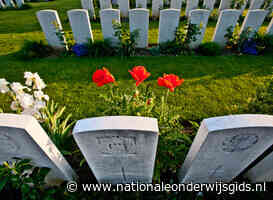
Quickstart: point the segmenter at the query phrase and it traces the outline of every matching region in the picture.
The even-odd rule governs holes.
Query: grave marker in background
[[[41,10],[36,13],[40,24],[43,31],[46,37],[48,44],[53,47],[58,48],[64,48],[65,46],[66,40],[64,36],[62,41],[59,36],[57,36],[58,31],[63,29],[62,28],[61,22],[60,20],[57,11],[53,10]]]
[[[102,31],[104,39],[109,39],[113,45],[115,45],[119,43],[119,41],[117,37],[115,35],[115,31],[113,27],[113,23],[116,22],[116,23],[120,23],[120,10],[114,9],[103,9],[105,10],[100,10],[100,16]]]
[[[136,40],[137,45],[135,45],[139,48],[146,48],[148,45],[148,40],[149,22],[149,9],[137,8],[129,11],[129,12],[130,32],[132,33],[133,31],[138,30],[138,37]]]
[[[189,20],[191,24],[193,24],[197,25],[200,29],[201,34],[197,35],[196,37],[196,41],[192,41],[190,45],[193,48],[195,48],[199,46],[202,42],[205,32],[207,25],[208,20],[210,13],[210,11],[205,9],[195,9],[197,10],[192,10],[190,13]]]
[[[159,30],[159,37],[158,42],[159,44],[162,43],[169,41],[171,41],[175,39],[175,32],[178,27],[179,23],[180,14],[180,10],[178,9],[166,9],[160,11]]]
[[[93,0],[81,0],[81,2],[82,8],[88,10],[89,15],[91,19],[95,19],[96,15],[95,17],[95,12],[94,7]]]
[[[223,47],[224,47],[226,43],[226,39],[225,36],[229,27],[232,27],[232,31],[233,31],[235,27],[241,13],[240,10],[231,9],[227,9],[220,12],[220,15],[218,19],[213,37],[213,41],[216,42]]]
[[[89,20],[88,11],[84,9],[74,9],[69,11],[68,10],[68,15],[74,38],[74,39],[76,42],[76,44],[85,44],[89,43],[90,40],[93,41],[93,37],[91,29],[90,21]]]

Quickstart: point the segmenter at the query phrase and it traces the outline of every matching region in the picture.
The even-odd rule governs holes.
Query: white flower
[[[10,85],[12,90],[17,94],[22,94],[25,92],[23,91],[26,87],[27,89],[27,87],[21,85],[21,83],[17,82],[15,82]]]
[[[45,88],[46,86],[46,84],[44,82],[37,73],[35,73],[33,74],[34,80],[34,87],[32,88],[36,89],[41,90]]]
[[[39,100],[43,100],[43,99],[47,101],[49,100],[49,96],[44,94],[42,90],[37,90],[39,91],[34,91],[34,97]]]
[[[39,111],[41,109],[46,107],[46,103],[43,101],[35,101],[34,105],[34,109]]]
[[[43,100],[41,99],[45,96],[44,95],[43,91],[39,90],[38,91],[34,91],[34,97],[38,99],[39,100]]]
[[[7,79],[0,79],[0,92],[3,93],[9,92],[9,89],[7,85],[10,83],[5,80]]]
[[[34,102],[34,99],[32,95],[25,93],[21,95],[18,95],[17,97],[18,99],[22,108],[27,109],[33,106]]]
[[[24,77],[26,80],[25,84],[29,86],[32,86],[33,81],[34,77],[33,73],[29,72],[25,72],[24,75]]]
[[[11,104],[10,108],[12,109],[10,110],[17,111],[19,109],[19,105],[17,101],[13,101]]]
[[[47,101],[49,101],[49,96],[48,95],[44,95],[44,99]]]

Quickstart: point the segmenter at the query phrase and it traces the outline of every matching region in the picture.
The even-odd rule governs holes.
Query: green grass
[[[97,88],[91,80],[92,73],[98,68],[105,66],[111,71],[116,78],[119,85],[123,88],[133,87],[134,82],[127,71],[135,65],[144,65],[152,75],[144,85],[153,84],[154,90],[159,97],[165,93],[165,88],[160,88],[156,83],[156,79],[164,73],[174,73],[184,78],[186,82],[172,94],[169,100],[169,104],[173,105],[175,111],[181,114],[185,119],[200,120],[207,117],[247,112],[248,108],[249,99],[255,96],[257,88],[262,86],[264,82],[272,75],[273,67],[273,59],[271,55],[262,57],[250,56],[225,56],[213,57],[197,56],[161,57],[135,57],[123,60],[119,58],[78,58],[74,57],[66,58],[57,58],[39,59],[26,62],[16,60],[10,56],[0,56],[1,64],[0,75],[12,82],[17,81],[23,82],[23,72],[27,71],[38,72],[48,85],[47,92],[51,98],[60,103],[67,106],[69,112],[73,113],[74,119],[78,119],[97,115],[96,107],[102,105],[101,101],[98,97],[98,93],[108,92],[107,87]],[[0,94],[0,101],[5,111],[9,111],[9,102],[5,95]]]

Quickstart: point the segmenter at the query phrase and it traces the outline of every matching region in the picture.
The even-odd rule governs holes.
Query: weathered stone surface
[[[120,8],[120,13],[122,17],[128,17],[128,13],[130,8],[129,1],[130,0],[118,0],[119,10]]]
[[[273,19],[272,17],[270,24],[268,26],[266,33],[268,34],[272,34],[273,36]]]
[[[227,33],[227,29],[231,26],[233,27],[233,31],[235,27],[239,17],[241,13],[240,10],[231,9],[227,9],[222,11],[221,11],[220,15],[218,19],[216,27],[213,38],[213,41],[218,43],[219,45],[224,46],[225,46],[226,42],[225,34]]]
[[[99,1],[100,3],[100,8],[101,10],[104,9],[112,8],[111,0],[101,0]]]
[[[216,0],[204,0],[203,5],[204,5],[206,9],[213,10],[214,8],[214,7]]]
[[[249,10],[253,10],[260,9],[263,4],[265,0],[252,0],[249,7]]]
[[[47,177],[47,181],[50,183],[55,183],[59,182],[63,180],[72,180],[77,177],[74,172],[68,163],[50,139],[47,134],[42,128],[35,118],[31,116],[26,115],[4,114],[0,114],[0,163],[3,163],[5,161],[10,161],[15,160],[12,158],[30,159],[35,166],[42,167],[46,167],[51,168],[51,170]]]
[[[175,32],[179,24],[180,12],[180,10],[178,9],[166,9],[160,11],[159,30],[159,38],[158,42],[159,44],[162,43],[169,41],[171,41],[175,39]]]
[[[93,0],[81,0],[81,2],[82,8],[88,10],[89,15],[91,19],[95,19],[96,17],[94,7]]]
[[[178,9],[181,10],[182,4],[182,0],[171,0],[171,7],[170,8]]]
[[[133,9],[129,11],[130,30],[131,33],[136,30],[138,30],[138,38],[136,39],[137,47],[140,48],[144,48],[148,46],[148,40],[149,22],[149,11],[148,9],[140,8],[136,8],[138,9]]]
[[[242,25],[240,32],[241,33],[245,30],[249,28],[251,29],[252,33],[251,32],[250,36],[253,36],[255,31],[256,32],[257,32],[262,24],[268,12],[269,11],[263,10],[259,10],[260,9],[256,10],[249,10]]]
[[[63,42],[57,35],[58,29],[62,29],[61,21],[60,20],[57,11],[53,10],[41,10],[36,13],[40,24],[43,31],[47,40],[49,45],[56,48],[64,48],[64,43],[66,43],[65,37],[62,38],[64,38]]]
[[[221,0],[219,8],[219,12],[220,11],[227,9],[230,9],[232,4],[232,0]]]
[[[203,120],[188,154],[179,173],[180,182],[187,183],[191,182],[196,183],[213,183],[221,181],[224,182],[230,182],[240,174],[266,151],[273,145],[273,141],[272,137],[273,131],[273,116],[265,115],[229,115],[231,116],[216,117]]]
[[[102,29],[102,31],[104,39],[108,39],[113,43],[111,44],[115,45],[120,42],[119,41],[117,37],[115,35],[115,31],[113,27],[113,22],[121,23],[120,22],[120,11],[116,9],[105,9],[100,11],[100,17]]]
[[[88,11],[84,9],[74,9],[69,11],[68,10],[68,15],[74,38],[74,39],[76,42],[76,44],[86,44],[90,41],[89,40],[93,41],[93,37],[91,29],[90,21],[89,20]]]
[[[99,183],[113,183],[111,184],[138,182],[141,183],[151,183],[152,179],[158,138],[158,130],[157,119],[152,118],[125,116],[113,116],[111,117],[103,117],[86,119],[78,121],[73,131],[73,135],[77,143]]]
[[[210,11],[205,9],[195,9],[197,10],[192,10],[189,17],[191,25],[192,24],[196,24],[200,29],[201,34],[197,35],[196,38],[197,39],[196,41],[192,41],[190,45],[191,45],[192,48],[195,48],[199,46],[202,42],[205,32],[207,25],[208,20],[210,13]]]
[[[190,11],[198,8],[199,0],[187,0],[186,9],[186,16],[188,16]]]
[[[147,0],[136,0],[136,8],[147,8]]]

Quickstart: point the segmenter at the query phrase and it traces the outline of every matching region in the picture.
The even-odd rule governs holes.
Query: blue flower
[[[72,47],[72,51],[78,56],[84,56],[88,55],[88,47],[86,45],[82,44],[76,44]]]
[[[249,40],[244,41],[242,48],[242,53],[252,55],[258,55],[257,46],[256,42],[251,39],[247,39]]]

